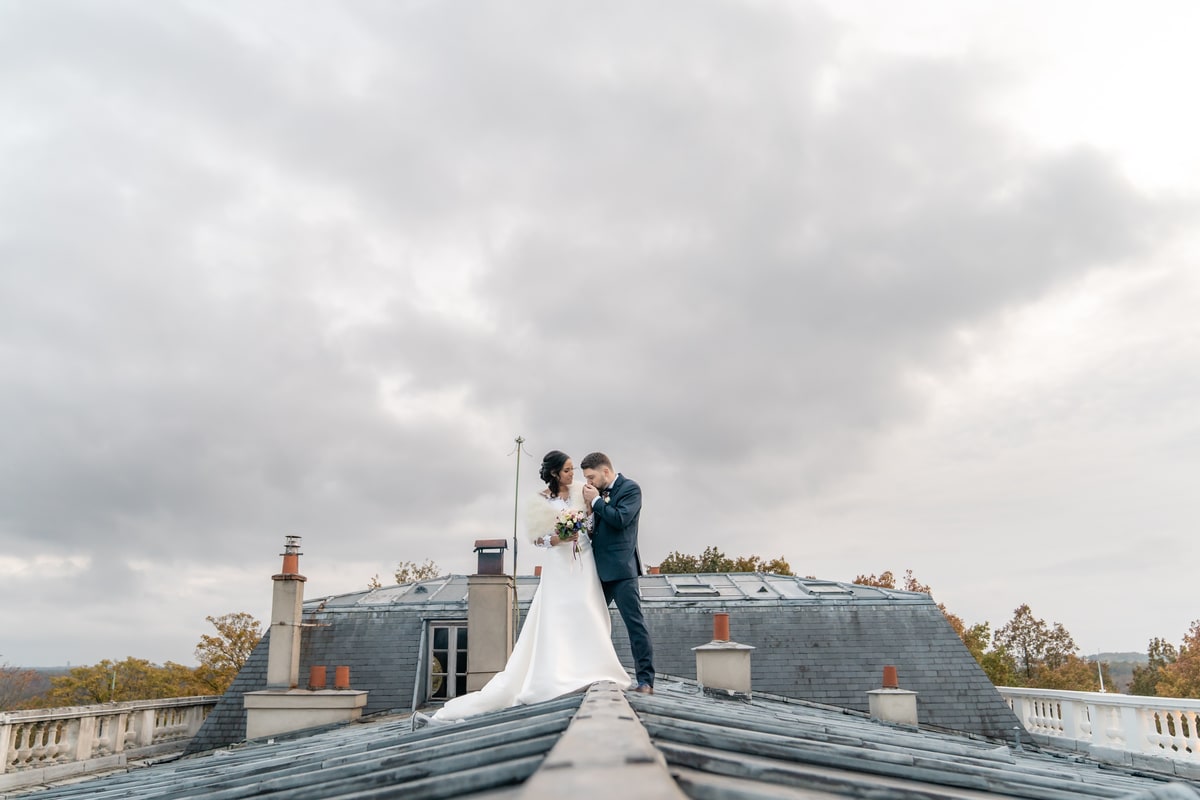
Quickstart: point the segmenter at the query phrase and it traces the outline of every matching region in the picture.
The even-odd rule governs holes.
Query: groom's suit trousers
[[[615,601],[627,631],[636,668],[637,683],[653,686],[655,674],[653,666],[653,650],[641,607],[638,586],[638,579],[635,577],[601,582],[606,605],[610,605]]]

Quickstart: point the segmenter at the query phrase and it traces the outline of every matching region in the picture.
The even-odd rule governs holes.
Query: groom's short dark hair
[[[612,470],[612,463],[608,456],[601,452],[592,452],[583,458],[580,464],[580,468],[584,470],[591,469],[597,469],[605,466]]]

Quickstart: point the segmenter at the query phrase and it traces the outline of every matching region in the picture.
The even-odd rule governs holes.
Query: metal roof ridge
[[[516,796],[517,800],[540,800],[558,797],[584,797],[593,794],[597,786],[620,786],[623,800],[638,800],[642,798],[676,798],[682,800],[686,797],[671,775],[662,752],[651,741],[648,731],[630,705],[623,692],[615,683],[606,681],[594,684],[588,689],[581,705],[567,728],[536,771],[524,782]]]

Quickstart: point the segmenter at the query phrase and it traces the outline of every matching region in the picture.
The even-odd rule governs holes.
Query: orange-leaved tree
[[[243,612],[235,612],[216,617],[209,616],[205,619],[216,628],[216,635],[203,635],[194,652],[199,664],[195,671],[197,681],[206,689],[206,693],[221,694],[228,688],[262,637],[261,623],[250,614]]]
[[[0,666],[0,712],[22,708],[37,693],[38,673],[33,670],[10,666],[6,663]]]
[[[1177,651],[1177,656],[1174,661],[1163,666],[1156,688],[1158,695],[1168,697],[1195,698],[1200,697],[1200,620],[1196,620],[1191,623],[1189,631]]]
[[[67,674],[51,678],[51,688],[41,700],[41,707],[53,707],[96,704],[134,700],[157,699],[202,694],[193,668],[167,661],[161,666],[140,658],[128,657],[122,661],[104,660],[94,665],[74,667]]]

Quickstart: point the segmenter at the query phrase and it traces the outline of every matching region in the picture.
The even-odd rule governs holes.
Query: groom
[[[638,582],[641,566],[638,550],[638,524],[641,507],[641,490],[637,483],[613,471],[610,459],[604,453],[592,452],[579,463],[588,483],[583,489],[585,502],[591,505],[595,520],[591,536],[596,567],[607,606],[615,601],[628,633],[637,674],[636,692],[653,694],[654,673],[652,647],[641,609]]]

